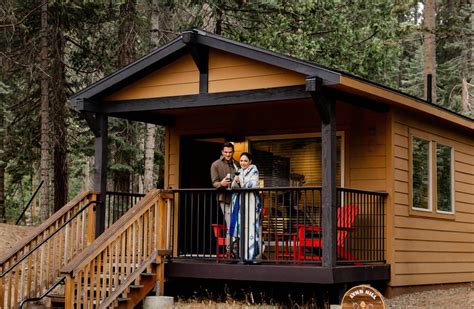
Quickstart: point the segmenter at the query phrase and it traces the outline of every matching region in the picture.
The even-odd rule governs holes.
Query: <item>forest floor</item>
[[[469,286],[446,289],[440,289],[406,294],[394,297],[390,299],[386,299],[387,308],[404,309],[426,309],[441,309],[448,308],[457,309],[474,308],[474,282]],[[175,303],[175,308],[204,308],[208,309],[215,308],[280,308],[289,307],[271,303],[254,304],[250,298],[246,301],[237,301],[230,299],[221,302],[217,302],[209,299],[179,300]],[[5,224],[0,224],[0,257],[4,254],[19,241],[30,233],[34,228],[28,227]],[[310,303],[306,305],[296,305],[291,307],[298,308],[314,308]]]

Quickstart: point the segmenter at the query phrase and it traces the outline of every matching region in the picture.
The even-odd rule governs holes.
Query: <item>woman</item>
[[[244,247],[244,259],[248,261],[252,261],[261,255],[260,249],[259,220],[261,209],[261,205],[258,196],[258,192],[238,192],[233,194],[232,199],[232,203],[231,222],[229,230],[230,234],[234,237],[234,249],[240,247],[239,238],[242,237],[241,228],[242,224],[241,217],[245,219]],[[240,157],[240,169],[237,173],[232,184],[232,188],[259,188],[259,173],[257,167],[252,164],[252,155],[247,152],[243,152]],[[238,256],[238,252],[234,252],[235,255]],[[243,205],[242,210],[240,205]]]

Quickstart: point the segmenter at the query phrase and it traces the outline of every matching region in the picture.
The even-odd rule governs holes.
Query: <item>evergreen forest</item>
[[[185,29],[196,27],[239,41],[310,61],[373,81],[421,98],[426,98],[427,76],[432,76],[433,85],[432,102],[474,119],[474,0],[234,0],[193,1],[189,0],[81,0],[1,0],[0,9],[0,222],[15,222],[34,193],[38,191],[26,218],[26,223],[36,224],[48,217],[78,193],[92,188],[94,164],[94,136],[79,113],[74,110],[68,101],[69,96],[139,58],[176,37]],[[163,153],[163,127],[117,119],[109,119],[109,173],[108,186],[110,191],[145,192],[155,186],[162,187]]]

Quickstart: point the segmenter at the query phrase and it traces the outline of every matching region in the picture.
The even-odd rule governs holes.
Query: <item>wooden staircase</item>
[[[76,197],[39,226],[27,237],[0,258],[0,308],[16,308],[25,299],[38,297],[50,289],[60,275],[60,268],[68,263],[94,241],[95,235],[95,210],[97,194],[92,192],[83,192]]]
[[[164,272],[163,255],[167,254],[170,234],[168,217],[171,213],[171,204],[172,194],[152,190],[113,225],[108,229],[87,248],[60,271],[66,275],[65,296],[65,308],[106,308],[113,307],[132,308],[142,300],[155,286],[156,282],[160,282],[161,294],[164,280]]]
[[[96,194],[88,193],[81,194],[62,209],[39,227],[35,233],[16,247],[0,261],[0,308],[16,308],[27,299],[38,298],[43,294],[48,293],[55,307],[76,308],[133,308],[160,283],[160,289],[157,293],[163,294],[164,269],[163,256],[169,254],[172,194],[156,190],[152,190],[98,238],[94,240],[95,228],[95,207]],[[64,276],[65,286],[55,288],[52,292],[48,292],[60,276]]]

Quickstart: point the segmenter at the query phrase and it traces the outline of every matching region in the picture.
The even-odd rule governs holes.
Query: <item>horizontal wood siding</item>
[[[283,69],[243,57],[217,50],[211,49],[209,55],[209,87],[208,89],[210,93],[268,88],[289,86],[300,85],[304,85],[306,76]]]
[[[164,170],[164,188],[179,188],[179,156],[180,138],[175,129],[168,127],[165,132],[165,139],[164,137],[165,145]]]
[[[199,72],[190,54],[186,55],[154,72],[105,98],[105,100],[122,100],[139,99],[165,97],[171,96],[199,94]]]
[[[387,149],[386,140],[386,116],[385,114],[353,107],[352,115],[358,115],[351,120],[351,125],[349,134],[347,138],[349,145],[350,160],[349,165],[349,180],[345,185],[350,187],[368,190],[374,190],[387,191],[386,154]]]
[[[422,122],[405,113],[394,113],[393,142],[394,192],[393,196],[394,218],[392,277],[390,284],[394,286],[469,282],[474,280],[474,147],[474,135],[465,134],[438,124],[434,120]],[[450,218],[438,218],[434,216],[429,217],[422,214],[415,214],[410,210],[409,179],[409,149],[410,133],[412,129],[428,134],[441,143],[445,142],[454,148],[454,155],[455,215]]]

